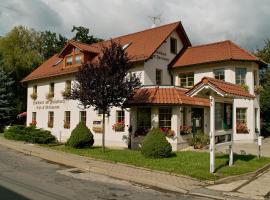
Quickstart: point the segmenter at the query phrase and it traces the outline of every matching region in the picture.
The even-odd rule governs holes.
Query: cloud
[[[265,39],[270,38],[270,23],[268,22],[270,18],[270,4],[269,0],[237,0],[221,0],[217,1],[211,0],[165,0],[127,0],[75,0],[28,0],[24,1],[12,0],[1,5],[0,12],[0,34],[4,34],[8,31],[15,25],[21,24],[41,30],[49,29],[64,34],[68,37],[72,36],[71,30],[73,25],[82,25],[90,28],[92,34],[105,39],[142,30],[150,27],[152,23],[150,16],[161,15],[161,24],[163,24],[181,20],[193,45],[229,39],[250,50],[254,50],[263,46]]]

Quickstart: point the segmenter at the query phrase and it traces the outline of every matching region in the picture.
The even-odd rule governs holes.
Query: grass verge
[[[83,149],[76,149],[62,145],[56,146],[47,146],[48,147],[57,150],[88,157],[133,165],[136,166],[141,167],[178,174],[190,176],[198,179],[205,180],[215,180],[229,176],[238,175],[254,171],[262,167],[270,162],[270,158],[262,157],[264,158],[259,159],[255,156],[251,155],[234,155],[234,164],[231,168],[227,165],[229,160],[228,155],[224,154],[216,154],[216,173],[214,174],[209,173],[209,153],[205,152],[194,152],[190,151],[184,152],[178,152],[174,153],[171,157],[167,158],[159,159],[152,159],[146,158],[142,155],[140,151],[129,150],[125,149],[126,150],[106,149],[105,154],[100,147],[95,147]]]

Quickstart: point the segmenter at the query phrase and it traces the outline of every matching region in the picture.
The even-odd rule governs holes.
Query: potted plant
[[[34,100],[38,99],[37,98],[37,93],[33,93],[29,96]]]
[[[236,129],[237,133],[241,133],[248,134],[249,133],[249,129],[247,128],[247,124],[244,122],[238,122],[236,125]]]
[[[180,135],[188,135],[192,133],[192,127],[190,126],[180,126]]]
[[[37,122],[36,120],[32,120],[32,123],[31,121],[30,126],[36,126]]]
[[[160,128],[160,130],[164,133],[166,137],[170,137],[171,138],[175,136],[175,131],[172,130],[168,128]]]
[[[247,84],[243,83],[242,85],[241,83],[241,87],[246,91],[249,92],[249,86]]]
[[[50,92],[48,94],[47,92],[46,98],[47,100],[51,100],[54,96],[54,93]]]
[[[125,122],[123,121],[119,121],[121,122],[116,122],[112,127],[113,130],[117,132],[125,131],[124,130],[125,126]]]
[[[263,87],[260,85],[256,85],[254,88],[254,93],[258,95],[263,91]]]
[[[64,98],[65,99],[69,98],[71,95],[71,89],[70,88],[66,88],[63,92],[62,90],[62,95]]]

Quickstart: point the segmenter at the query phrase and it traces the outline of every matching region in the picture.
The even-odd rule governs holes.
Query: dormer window
[[[75,58],[75,63],[77,64],[81,64],[81,55],[76,55]]]
[[[68,56],[66,59],[66,64],[67,66],[72,65],[73,62],[71,61],[73,61],[72,56]]]

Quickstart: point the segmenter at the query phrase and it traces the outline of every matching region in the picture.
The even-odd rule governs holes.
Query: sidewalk
[[[148,170],[143,168],[135,167],[123,164],[102,161],[71,154],[50,149],[31,144],[26,144],[22,142],[14,141],[7,140],[0,136],[0,145],[16,150],[23,153],[42,158],[46,160],[64,165],[70,166],[89,171],[121,179],[155,187],[170,191],[184,193],[188,193],[189,191],[203,187],[207,185],[206,183],[188,177],[172,175],[168,173],[164,172],[160,172],[152,170]]]
[[[247,154],[258,155],[258,146],[256,142],[252,143],[235,143],[233,146],[233,150],[235,153],[242,154]],[[262,142],[261,152],[261,156],[270,157],[270,137],[268,138],[264,138]],[[228,147],[226,146],[221,145],[221,146],[217,148],[217,152],[221,152],[226,153],[226,152],[228,149]]]

